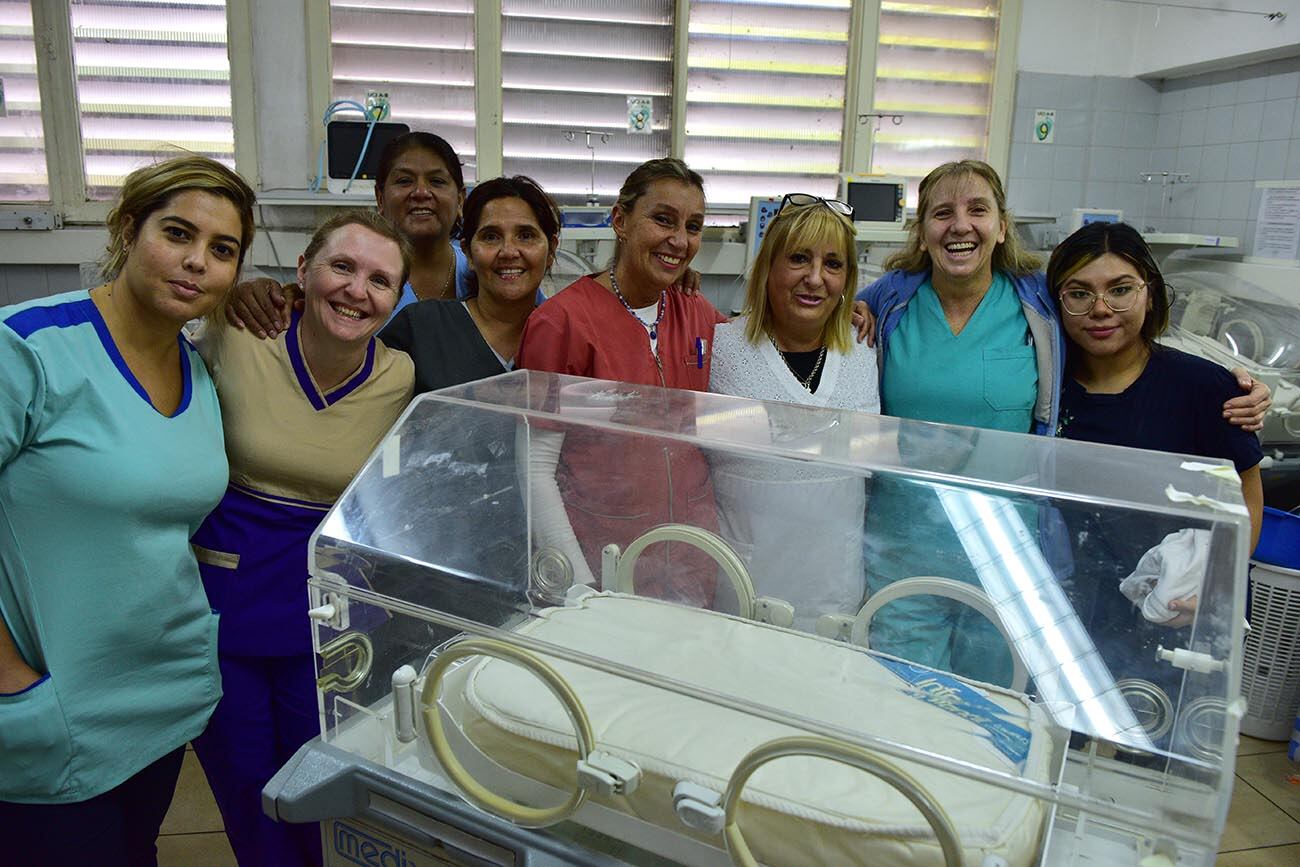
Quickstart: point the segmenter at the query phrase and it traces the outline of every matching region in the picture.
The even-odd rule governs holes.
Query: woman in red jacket
[[[678,159],[649,160],[627,176],[611,215],[617,243],[613,266],[607,271],[580,278],[532,313],[525,328],[518,356],[519,367],[645,385],[707,391],[714,325],[726,319],[700,295],[668,291],[685,273],[700,244],[705,210],[702,178]],[[577,583],[597,583],[601,549],[610,542],[624,547],[649,528],[674,521],[716,531],[717,523],[707,463],[699,450],[664,439],[641,437],[639,443],[586,430],[567,434],[533,431],[529,449],[534,529],[539,545],[550,547],[570,561]],[[651,547],[638,563],[636,585],[639,593],[702,606],[712,605],[716,568],[712,560],[692,548],[664,544]],[[690,410],[675,400],[656,411],[657,424],[672,423],[673,407],[683,408],[683,424],[693,424]]]

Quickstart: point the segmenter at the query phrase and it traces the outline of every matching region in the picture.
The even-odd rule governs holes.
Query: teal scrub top
[[[1025,433],[1031,430],[1038,387],[1037,363],[1029,329],[1020,301],[1010,280],[1000,273],[995,273],[992,285],[961,332],[954,336],[930,280],[922,284],[891,336],[884,364],[882,403],[884,413],[899,417]]]
[[[0,802],[77,803],[107,791],[202,732],[221,693],[216,654],[217,618],[208,605],[188,539],[224,493],[228,476],[219,403],[203,361],[183,337],[178,337],[185,394],[170,417],[157,412],[124,360],[87,292],[79,291],[0,309],[0,604],[0,613],[23,660],[46,677],[17,694],[0,694]]]
[[[1036,355],[1020,300],[1010,280],[997,273],[990,288],[962,331],[954,336],[932,285],[928,279],[919,289],[892,334],[884,363],[881,403],[886,414],[912,419],[1024,433],[1030,432],[1038,384]],[[865,548],[868,587],[872,593],[907,577],[934,575],[976,585],[980,583],[942,505],[931,489],[899,477],[875,478],[868,507]],[[972,610],[940,598],[922,596],[893,602],[880,612],[872,626],[872,648],[969,677],[1005,685],[1010,682],[1011,662],[1003,641],[995,628]]]

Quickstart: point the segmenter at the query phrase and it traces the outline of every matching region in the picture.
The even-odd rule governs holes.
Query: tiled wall
[[[1008,189],[1012,208],[1019,213],[1057,216],[1057,226],[1029,226],[1039,246],[1049,246],[1068,229],[1071,210],[1076,207],[1122,208],[1131,223],[1164,231],[1228,235],[1239,238],[1244,252],[1250,250],[1259,198],[1255,180],[1300,179],[1300,57],[1160,83],[1132,79],[1025,73],[1019,74]],[[1031,142],[1035,108],[1057,109],[1056,141],[1049,146]],[[1147,171],[1188,172],[1191,180],[1162,189],[1158,182],[1142,184],[1138,174]]]

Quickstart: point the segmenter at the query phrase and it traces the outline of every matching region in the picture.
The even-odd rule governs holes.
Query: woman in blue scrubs
[[[1012,223],[1001,180],[989,164],[970,160],[941,165],[921,180],[917,216],[905,248],[886,262],[889,272],[858,295],[872,310],[880,362],[882,412],[900,417],[1024,433],[1053,434],[1057,425],[1065,350],[1054,300],[1048,291],[1039,258],[1022,249]],[[867,582],[871,593],[908,576],[934,575],[979,585],[968,559],[932,489],[894,477],[876,479],[866,523]],[[950,600],[925,596],[901,600],[886,607],[877,617],[871,632],[873,648],[928,665],[994,683],[1010,683],[1010,656],[995,628],[973,610]],[[1269,394],[1265,386],[1256,384],[1252,393],[1229,400],[1223,408],[1234,424],[1257,428]]]
[[[233,171],[208,158],[186,155],[129,174],[108,221],[109,242],[104,285],[0,309],[0,689],[0,860],[10,864],[148,865],[156,863],[155,839],[174,790],[186,743],[202,731],[221,693],[216,656],[217,618],[210,610],[188,540],[226,488],[227,471],[218,398],[204,363],[180,331],[187,321],[208,315],[227,297],[253,236],[253,191]]]

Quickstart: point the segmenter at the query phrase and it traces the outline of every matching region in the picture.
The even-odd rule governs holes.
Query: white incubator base
[[[1048,781],[1053,744],[1041,712],[1023,696],[870,654],[845,644],[717,613],[621,594],[590,594],[569,607],[548,609],[519,629],[519,634],[760,707],[801,716],[825,727],[871,736],[1034,781]],[[721,795],[747,754],[775,740],[810,734],[739,710],[549,657],[546,663],[580,702],[601,760],[630,763],[636,786],[601,794],[593,787],[572,820],[624,839],[642,838],[668,857],[696,865],[728,863],[719,824],[709,827],[708,794]],[[794,756],[758,768],[740,793],[736,818],[755,860],[768,864],[942,865],[946,861],[933,825],[899,788],[872,774],[821,758]],[[439,687],[440,736],[462,767],[496,797],[536,806],[555,804],[578,787],[579,741],[571,714],[535,674],[508,660],[480,657],[449,668]],[[964,864],[979,865],[992,855],[1011,867],[1036,863],[1047,812],[1042,800],[894,757],[889,762],[938,806],[955,831]],[[431,754],[427,730],[421,760],[430,770],[442,770]],[[680,804],[684,792],[694,793],[694,812]]]

